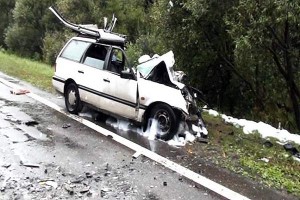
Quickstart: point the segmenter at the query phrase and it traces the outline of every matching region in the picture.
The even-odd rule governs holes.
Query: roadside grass
[[[0,71],[4,72],[4,73],[16,78],[26,81],[35,86],[45,90],[49,92],[54,92],[51,81],[52,81],[52,76],[54,72],[53,68],[49,65],[39,62],[31,60],[25,58],[21,58],[15,55],[12,55],[6,52],[2,51],[0,51]]]
[[[290,154],[280,145],[276,143],[276,138],[263,139],[259,133],[248,134],[244,134],[242,130],[224,122],[220,117],[214,117],[204,112],[203,117],[207,125],[210,138],[209,143],[210,148],[215,147],[221,148],[212,159],[212,162],[222,167],[224,167],[234,172],[251,178],[266,185],[280,190],[284,190],[296,196],[300,197],[300,163],[294,160]],[[299,150],[299,145],[293,145]]]
[[[300,163],[296,161],[285,151],[283,147],[276,143],[275,138],[270,138],[269,142],[261,137],[258,133],[245,135],[242,130],[224,122],[220,117],[215,117],[203,112],[204,121],[206,122],[209,134],[209,144],[203,149],[199,149],[196,144],[189,147],[196,155],[200,153],[217,165],[224,167],[234,172],[263,183],[267,186],[276,188],[280,190],[284,190],[296,196],[300,197]],[[35,86],[50,92],[54,91],[52,87],[51,81],[54,70],[48,65],[38,62],[26,59],[0,51],[0,71],[12,76],[28,82]],[[295,145],[298,150],[300,145]],[[266,158],[269,162],[265,162]]]

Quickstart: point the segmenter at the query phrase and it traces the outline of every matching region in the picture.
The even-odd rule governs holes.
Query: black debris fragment
[[[197,140],[197,142],[202,143],[203,143],[207,144],[208,142],[208,138],[198,137]]]
[[[85,177],[81,176],[79,176],[79,177],[72,181],[70,182],[73,183],[77,184],[83,182],[85,179]]]
[[[87,172],[86,173],[86,178],[92,178],[93,176],[91,173]]]
[[[167,186],[167,182],[165,180],[163,183],[163,186]]]
[[[297,149],[297,148],[292,145],[294,144],[288,143],[283,146],[285,150],[291,154],[296,161],[300,162],[300,153]]]
[[[283,146],[286,151],[293,155],[295,155],[299,153],[299,151],[290,143],[288,143]]]
[[[5,164],[3,165],[2,166],[2,167],[7,168],[8,168],[12,165],[10,164]]]
[[[269,148],[273,147],[273,143],[267,140],[268,141],[263,142],[263,146]]]
[[[296,153],[294,156],[299,159],[300,159],[300,153]]]
[[[95,182],[97,182],[101,181],[101,177],[97,176],[99,177],[97,177],[93,180],[95,180]]]
[[[80,191],[81,194],[83,194],[87,192],[89,192],[90,188],[89,186],[85,186],[87,187],[83,187]]]
[[[64,187],[65,189],[70,195],[74,195],[74,190],[67,184],[66,183]]]
[[[38,122],[34,121],[30,121],[23,123],[28,126],[34,126],[40,124]]]
[[[101,191],[101,197],[105,197],[105,196],[107,193],[108,192],[111,190],[108,188],[102,188]]]

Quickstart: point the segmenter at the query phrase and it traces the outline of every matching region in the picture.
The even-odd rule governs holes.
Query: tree
[[[288,1],[262,1],[240,0],[238,5],[233,8],[232,13],[227,19],[227,23],[230,27],[230,34],[235,42],[236,46],[235,51],[235,59],[238,66],[244,69],[248,68],[248,71],[253,71],[249,75],[252,79],[251,83],[261,90],[261,95],[265,97],[266,103],[273,105],[267,112],[274,116],[273,121],[279,121],[277,113],[285,112],[294,114],[294,122],[289,122],[290,126],[294,125],[292,128],[300,130],[300,93],[299,89],[300,81],[300,68],[299,64],[300,60],[300,42],[299,24],[300,16],[300,0]]]
[[[6,47],[5,43],[4,42],[4,38],[6,30],[9,25],[12,21],[12,11],[15,5],[15,1],[13,0],[8,1],[6,0],[0,0],[0,35],[0,46],[2,46]]]
[[[231,39],[226,30],[226,25],[224,22],[224,17],[229,9],[234,5],[235,1],[220,2],[205,0],[198,1],[194,0],[179,0],[175,1],[159,0],[154,3],[152,17],[158,27],[154,32],[159,33],[162,42],[164,42],[166,47],[174,51],[178,68],[188,72],[191,84],[199,88],[205,93],[208,100],[212,105],[224,110],[229,110],[234,111],[235,107],[234,101],[230,100],[230,95],[234,100],[238,89],[231,86],[232,75],[239,75],[237,71],[232,67],[234,62],[233,55],[233,51],[234,47]],[[242,82],[247,82],[244,78],[240,76]]]
[[[33,0],[17,0],[15,7],[13,11],[13,23],[8,27],[6,35],[5,42],[9,49],[19,54],[20,55],[33,57],[37,58],[41,58],[42,48],[42,40],[44,36],[49,22],[47,21],[49,13],[47,8],[54,3],[54,0],[47,0],[43,1]]]

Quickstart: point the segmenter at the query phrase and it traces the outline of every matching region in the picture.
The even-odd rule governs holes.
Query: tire
[[[82,109],[82,103],[80,99],[78,88],[76,84],[75,83],[71,83],[67,85],[64,96],[65,96],[65,104],[67,109],[69,113],[74,114],[78,114]]]
[[[157,104],[151,111],[149,119],[153,119],[158,121],[157,122],[159,138],[165,140],[169,140],[173,138],[173,137],[176,133],[178,129],[178,125],[177,118],[174,112],[171,107],[165,104]]]

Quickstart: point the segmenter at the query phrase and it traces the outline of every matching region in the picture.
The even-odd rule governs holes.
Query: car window
[[[60,57],[62,57],[75,61],[79,62],[83,54],[89,46],[92,43],[82,41],[74,40],[72,40],[64,50]]]
[[[98,44],[92,44],[87,51],[84,59],[83,64],[85,64],[92,67],[99,69],[103,69],[108,47]]]
[[[111,52],[110,60],[108,70],[119,74],[121,73],[121,71],[129,69],[129,66],[123,51],[122,50],[117,48],[113,48]]]

